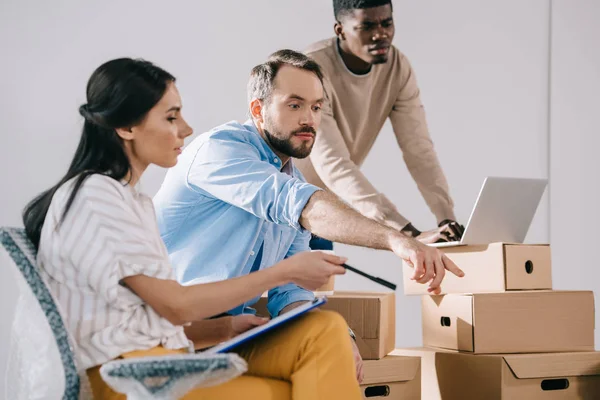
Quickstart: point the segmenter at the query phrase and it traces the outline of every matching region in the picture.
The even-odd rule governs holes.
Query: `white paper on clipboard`
[[[323,296],[321,297],[317,297],[312,301],[308,301],[308,302],[272,319],[268,322],[260,326],[251,329],[227,341],[200,352],[203,354],[214,354],[227,352],[227,351],[263,334],[274,329],[323,304],[328,300]]]

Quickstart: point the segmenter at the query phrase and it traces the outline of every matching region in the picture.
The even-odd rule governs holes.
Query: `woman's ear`
[[[126,140],[133,140],[134,136],[133,129],[129,127],[127,128],[117,128],[116,131],[119,136],[121,139]]]

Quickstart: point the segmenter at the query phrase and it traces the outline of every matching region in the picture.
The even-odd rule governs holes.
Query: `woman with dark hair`
[[[87,102],[78,109],[85,120],[80,143],[66,175],[54,186],[33,200],[25,209],[23,218],[27,234],[38,249],[38,265],[60,307],[75,344],[79,371],[87,373],[96,399],[124,399],[102,381],[99,372],[100,365],[115,358],[180,353],[213,345],[267,321],[250,314],[213,318],[279,285],[295,283],[312,291],[326,282],[331,275],[344,273],[343,258],[319,252],[306,252],[287,259],[267,269],[242,277],[213,283],[183,286],[177,283],[157,227],[152,200],[137,190],[136,185],[145,169],[151,164],[167,168],[175,165],[186,138],[193,132],[183,118],[181,101],[173,75],[146,61],[123,58],[106,62],[92,74],[87,86]],[[276,332],[236,350],[248,363],[248,374],[218,386],[196,389],[185,397],[191,399],[235,398],[354,399],[361,398],[346,324],[338,314],[324,311],[310,313]]]

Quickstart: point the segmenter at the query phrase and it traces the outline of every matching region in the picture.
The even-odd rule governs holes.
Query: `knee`
[[[316,355],[330,359],[331,362],[342,365],[352,364],[352,353],[351,338],[349,335],[347,323],[341,315],[332,311],[319,310],[319,311],[309,313],[303,321],[304,325],[297,330],[302,333],[302,347],[307,351],[306,356],[309,357]]]

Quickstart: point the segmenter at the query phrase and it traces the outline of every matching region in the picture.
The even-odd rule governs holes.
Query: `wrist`
[[[234,337],[233,316],[227,316],[223,317],[215,318],[218,322],[218,326],[216,328],[217,333],[218,331],[218,335],[223,341],[228,340]]]
[[[443,220],[438,223],[438,227],[440,227],[447,224],[454,222],[455,222],[454,220],[450,219],[445,219]]]
[[[407,241],[411,241],[411,238],[405,234],[397,231],[392,231],[388,236],[388,250],[395,251],[400,248],[405,248]]]
[[[404,228],[402,228],[401,232],[405,234],[406,236],[411,237],[418,237],[422,232],[417,229],[409,222]]]
[[[270,286],[266,290],[270,289],[274,287],[280,286],[294,282],[295,278],[293,271],[291,267],[289,259],[284,259],[271,268],[266,269],[263,271],[268,272],[267,282],[267,286]]]
[[[285,314],[286,313],[292,310],[297,307],[302,305],[306,303],[306,301],[297,301],[287,305],[280,310],[279,315]]]

